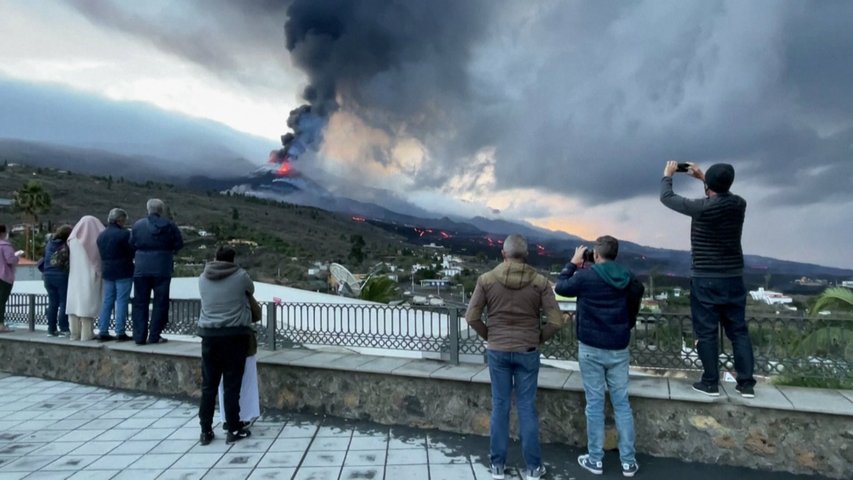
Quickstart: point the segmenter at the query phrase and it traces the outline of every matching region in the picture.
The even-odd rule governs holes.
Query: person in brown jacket
[[[479,277],[466,314],[466,321],[487,343],[487,354],[492,390],[492,408],[490,428],[490,458],[492,479],[504,479],[509,433],[509,421],[512,393],[515,389],[523,455],[526,464],[525,479],[538,479],[545,474],[539,442],[539,421],[535,403],[540,362],[539,345],[553,336],[562,326],[564,322],[548,279],[526,264],[528,253],[527,241],[522,235],[513,234],[506,238],[502,251],[504,263]],[[482,321],[483,308],[487,308],[487,322]],[[547,321],[543,327],[540,320],[543,310]]]

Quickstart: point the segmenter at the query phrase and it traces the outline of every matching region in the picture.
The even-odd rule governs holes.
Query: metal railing
[[[263,303],[263,317],[258,329],[259,347],[269,350],[326,346],[342,347],[362,353],[413,352],[425,357],[441,359],[454,363],[483,360],[485,344],[464,320],[464,309],[453,307],[412,307],[371,304]],[[840,379],[848,385],[853,382],[853,319],[789,317],[748,317],[748,322],[755,355],[755,373],[761,375],[790,375],[820,379]],[[690,316],[686,314],[641,314],[630,343],[632,365],[650,369],[693,370],[702,368],[695,348]],[[7,323],[27,324],[32,331],[39,325],[46,325],[47,295],[12,294],[7,306]],[[201,301],[172,299],[170,303],[169,321],[164,334],[195,335]],[[544,358],[557,361],[576,361],[578,341],[575,332],[573,314],[566,314],[567,325],[541,349]],[[720,328],[720,363],[727,370],[733,370],[732,346]]]

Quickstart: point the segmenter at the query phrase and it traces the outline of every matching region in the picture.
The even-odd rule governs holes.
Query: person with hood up
[[[490,467],[492,479],[504,479],[509,435],[509,419],[513,389],[515,392],[523,457],[526,464],[525,479],[538,479],[545,474],[539,440],[539,421],[535,403],[540,362],[539,345],[557,333],[564,322],[553,291],[547,279],[526,263],[528,252],[527,242],[523,236],[515,234],[508,236],[503,244],[502,253],[504,260],[502,264],[479,277],[466,312],[466,321],[487,343],[487,354],[492,394],[492,408],[490,426]],[[543,310],[548,322],[543,326],[540,319]],[[485,324],[482,319],[484,308],[488,310]]]
[[[48,295],[48,306],[46,312],[49,336],[69,336],[69,325],[66,313],[66,303],[69,275],[69,257],[67,247],[67,240],[72,230],[71,225],[60,225],[46,242],[44,256],[42,260],[43,276],[44,285]]]
[[[104,229],[103,225],[96,217],[88,215],[81,218],[71,231],[67,242],[70,258],[70,265],[66,304],[66,313],[69,319],[70,327],[70,339],[86,341],[94,338],[93,328],[95,319],[98,315],[102,302],[102,282],[101,259],[97,244],[97,238]]]
[[[623,475],[631,478],[638,470],[635,456],[633,416],[628,396],[629,370],[629,343],[632,325],[629,315],[628,288],[634,274],[614,261],[618,254],[618,240],[611,236],[601,236],[595,242],[592,268],[580,269],[584,264],[585,245],[577,247],[571,260],[559,274],[555,289],[558,295],[577,297],[576,330],[579,343],[578,357],[586,400],[588,453],[578,457],[578,465],[594,474],[603,474],[604,415],[605,385],[609,391],[619,438],[618,445]]]
[[[176,225],[163,217],[166,209],[165,203],[158,199],[149,199],[146,205],[148,216],[135,222],[132,227],[130,243],[135,252],[134,261],[133,286],[134,293],[132,305],[133,340],[138,345],[164,343],[168,340],[160,335],[168,321],[170,283],[174,265],[174,254],[182,248],[184,244],[180,231]],[[150,332],[149,329],[149,303],[153,293],[153,308],[150,314]]]
[[[233,248],[223,246],[217,250],[214,261],[207,263],[199,279],[199,289],[201,304],[201,311],[198,323],[198,333],[202,340],[202,389],[198,416],[201,428],[200,444],[209,445],[215,436],[212,429],[217,392],[221,377],[223,381],[225,418],[229,427],[225,438],[229,444],[250,436],[251,432],[242,426],[240,420],[240,389],[251,338],[254,333],[248,295],[254,294],[254,284],[246,271],[234,263],[236,253]]]

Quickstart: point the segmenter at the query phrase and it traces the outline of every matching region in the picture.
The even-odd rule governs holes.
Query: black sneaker
[[[47,336],[52,337],[58,337],[59,335],[60,334],[56,331],[48,331]]]
[[[210,444],[214,438],[214,433],[212,430],[206,432],[204,431],[201,433],[199,443],[200,441],[200,445],[205,446]]]
[[[709,396],[716,397],[720,396],[719,389],[718,385],[709,385],[702,382],[697,382],[692,385],[693,390],[704,394]]]
[[[244,429],[240,429],[235,431],[229,431],[226,436],[226,443],[231,444],[243,439],[248,438],[251,434],[250,430]]]
[[[735,390],[739,392],[743,398],[755,398],[754,387],[750,385],[736,385]]]
[[[252,422],[246,421],[240,421],[240,429],[246,429],[252,425]],[[222,426],[223,430],[227,432],[229,430],[228,428],[228,424],[227,422],[223,422]]]
[[[116,336],[116,341],[121,342],[129,341],[133,338],[125,334],[121,334]]]
[[[115,340],[116,337],[111,336],[113,335],[105,334],[101,334],[97,336],[97,340],[101,342],[110,341]]]

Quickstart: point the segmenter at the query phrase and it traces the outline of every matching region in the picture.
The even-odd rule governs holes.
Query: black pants
[[[133,338],[136,344],[159,342],[161,332],[168,324],[169,292],[171,277],[159,277],[143,276],[133,278],[134,288],[134,294],[132,302],[133,307],[132,312]],[[149,329],[149,302],[153,293],[153,307],[150,313],[150,332]]]
[[[694,331],[697,341],[697,351],[703,367],[702,382],[708,385],[717,385],[719,381],[719,325],[722,324],[725,332],[732,344],[735,369],[737,373],[737,384],[751,386],[755,384],[753,376],[754,363],[753,350],[745,318],[746,292],[742,277],[723,277],[717,278],[693,277],[691,281],[691,308]]]
[[[240,425],[240,408],[239,404],[240,392],[247,354],[250,340],[248,335],[237,335],[239,336],[202,337],[202,383],[201,400],[199,408],[199,422],[203,432],[211,431],[219,382],[223,379],[225,422],[232,426]]]
[[[7,303],[10,297],[11,292],[13,285],[2,280],[0,280],[0,326],[6,323],[5,315]]]

